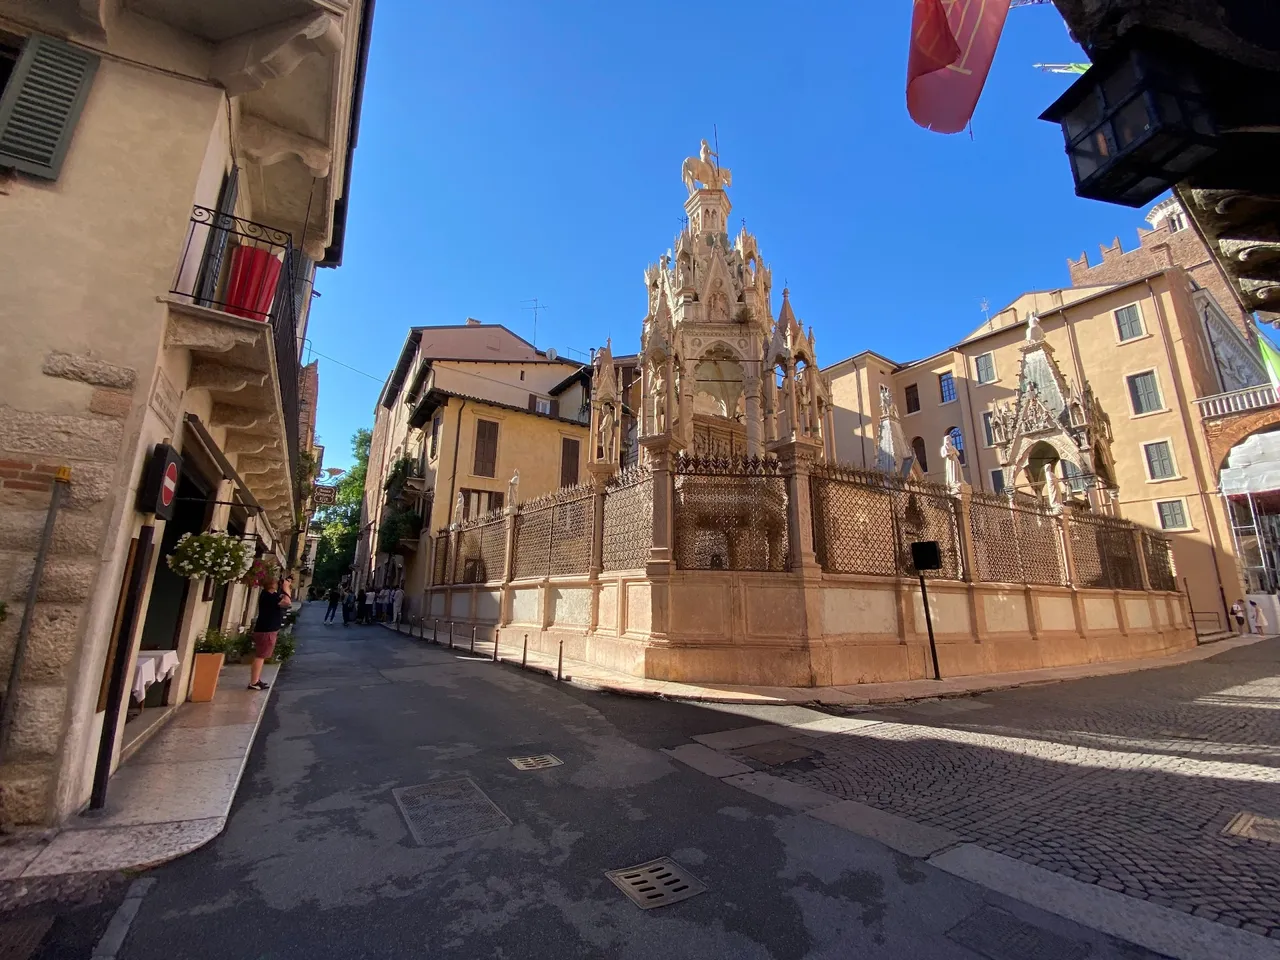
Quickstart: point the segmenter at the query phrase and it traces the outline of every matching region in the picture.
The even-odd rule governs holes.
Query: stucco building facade
[[[249,590],[239,585],[216,589],[174,576],[163,559],[181,532],[227,531],[288,563],[297,533],[300,441],[299,366],[314,270],[340,263],[359,98],[371,28],[371,2],[236,2],[205,4],[108,2],[0,3],[0,44],[7,52],[0,106],[0,237],[6,253],[5,293],[0,308],[6,346],[0,359],[0,592],[9,614],[0,631],[0,662],[11,676],[0,781],[0,820],[51,823],[86,803],[92,782],[136,742],[127,691],[111,697],[117,663],[129,677],[140,649],[176,652],[180,665],[170,679],[147,693],[152,715],[185,700],[195,640],[207,628],[243,623]],[[157,445],[170,445],[182,458],[173,520],[158,520],[137,500],[141,477]],[[31,610],[25,609],[55,467],[70,467],[69,488]]]

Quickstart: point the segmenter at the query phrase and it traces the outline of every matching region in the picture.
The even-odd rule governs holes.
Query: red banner
[[[907,104],[912,119],[921,126],[937,132],[954,133],[962,131],[971,119],[988,74],[1009,8],[1009,0],[914,0],[911,43],[908,63]]]

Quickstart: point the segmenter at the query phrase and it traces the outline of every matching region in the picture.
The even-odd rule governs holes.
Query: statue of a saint
[[[601,460],[606,463],[613,463],[616,459],[614,440],[616,425],[616,417],[613,404],[609,402],[602,405],[599,421],[599,433],[598,438]]]
[[[453,516],[453,524],[458,525],[462,523],[465,515],[465,497],[463,493],[459,492],[455,501]]]
[[[963,474],[959,451],[956,447],[951,434],[947,433],[944,437],[941,452],[945,467],[945,480],[947,485],[952,488],[958,488],[963,482]]]
[[[1061,491],[1058,478],[1053,463],[1049,462],[1044,465],[1043,472],[1044,490],[1049,506],[1055,510],[1059,510],[1062,505]]]
[[[886,385],[882,384],[879,389],[880,397],[880,414],[881,418],[898,419],[899,415],[890,387]]]
[[[651,386],[653,397],[653,431],[657,434],[665,432],[667,428],[667,394],[665,374],[661,364],[655,364],[651,379]]]
[[[507,506],[514,507],[517,503],[520,476],[517,468],[514,472],[508,484],[507,493]]]

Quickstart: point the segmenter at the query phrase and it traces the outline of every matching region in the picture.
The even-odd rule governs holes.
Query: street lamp
[[[1136,207],[1142,206],[1183,179],[1218,151],[1219,133],[1209,108],[1207,94],[1185,59],[1177,64],[1139,40],[1088,69],[1040,118],[1061,124],[1078,196]]]

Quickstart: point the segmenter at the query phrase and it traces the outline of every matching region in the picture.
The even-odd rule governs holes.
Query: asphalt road
[[[1149,953],[968,883],[866,839],[753,796],[682,765],[659,751],[701,734],[745,726],[743,712],[593,693],[370,627],[322,626],[319,604],[303,614],[298,655],[281,673],[226,831],[209,846],[150,873],[158,882],[145,899],[120,954],[126,960],[171,960],[175,957],[266,958],[684,958],[988,958],[1150,958]],[[392,789],[468,778],[511,822],[479,835],[418,845],[393,797]],[[669,855],[709,888],[699,896],[651,910],[638,909],[605,876],[605,871]],[[480,800],[468,805],[464,785],[459,799],[423,804],[424,830],[460,830],[458,815],[495,816]],[[562,766],[519,772],[507,758],[552,752]]]

